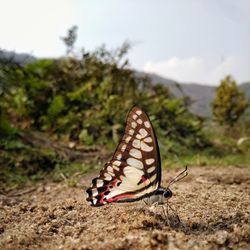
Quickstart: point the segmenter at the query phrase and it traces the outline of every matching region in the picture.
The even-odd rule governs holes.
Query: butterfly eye
[[[172,192],[169,188],[168,190],[164,192],[164,198],[171,198],[172,196]]]

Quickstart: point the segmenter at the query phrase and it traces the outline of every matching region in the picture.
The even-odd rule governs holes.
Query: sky
[[[5,0],[0,0],[0,48],[13,51],[29,53],[38,57],[58,57],[65,54],[65,47],[60,38],[65,35],[67,30],[74,25],[78,25],[78,38],[76,44],[77,49],[93,50],[104,44],[111,49],[117,48],[125,41],[131,41],[132,48],[128,55],[131,67],[137,70],[153,73],[184,83],[194,82],[202,84],[217,85],[226,74],[231,74],[238,83],[250,81],[250,0],[119,0]]]

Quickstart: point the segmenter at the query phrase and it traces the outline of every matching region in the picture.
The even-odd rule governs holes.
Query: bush
[[[128,62],[125,57],[128,48],[127,44],[114,51],[109,51],[102,47],[91,53],[83,53],[81,59],[71,57],[63,58],[58,60],[42,59],[18,68],[10,67],[4,72],[6,81],[11,90],[3,96],[3,103],[8,109],[8,113],[15,117],[15,121],[19,121],[19,125],[55,134],[58,138],[67,136],[71,140],[88,145],[97,144],[114,146],[122,135],[126,114],[135,103],[145,109],[150,115],[160,141],[170,150],[177,152],[176,148],[199,148],[207,145],[202,132],[203,121],[197,116],[189,112],[184,98],[174,98],[169,92],[168,88],[160,84],[153,85],[147,77],[141,77],[128,68]]]

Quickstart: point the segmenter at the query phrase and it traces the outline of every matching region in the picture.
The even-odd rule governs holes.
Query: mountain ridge
[[[149,77],[154,84],[160,83],[168,87],[169,87],[171,93],[173,93],[176,97],[180,97],[184,95],[189,97],[191,99],[192,103],[189,109],[194,113],[204,117],[211,117],[212,113],[211,111],[210,104],[214,97],[217,86],[206,85],[197,83],[185,83],[177,82],[171,79],[165,78],[156,74],[152,74],[143,72],[145,75]],[[250,81],[238,84],[240,90],[245,93],[246,98],[250,99]]]

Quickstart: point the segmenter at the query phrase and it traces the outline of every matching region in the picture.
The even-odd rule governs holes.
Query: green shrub
[[[190,113],[186,104],[185,98],[174,98],[167,87],[160,84],[153,85],[146,77],[139,76],[133,71],[128,68],[125,56],[128,46],[123,47],[112,52],[102,47],[91,53],[83,53],[81,60],[71,57],[63,58],[58,60],[42,59],[18,68],[12,68],[5,72],[5,78],[10,84],[12,91],[4,96],[4,103],[8,108],[9,113],[15,114],[16,118],[21,124],[25,122],[25,126],[42,131],[55,133],[58,138],[67,136],[70,140],[88,145],[97,144],[114,146],[122,135],[126,115],[132,106],[136,104],[142,107],[150,114],[159,139],[163,145],[167,145],[168,150],[173,150],[177,152],[177,148],[187,149],[192,148],[201,148],[207,145],[207,141],[202,132],[203,121],[195,115]]]

